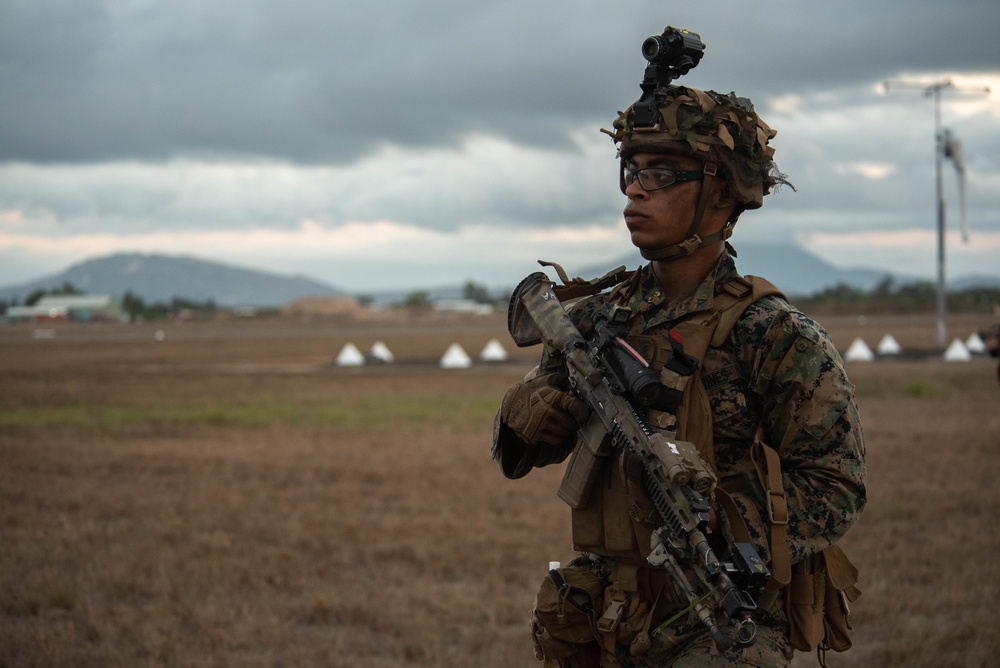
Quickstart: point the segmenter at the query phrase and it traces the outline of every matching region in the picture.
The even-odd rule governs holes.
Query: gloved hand
[[[589,417],[590,409],[584,402],[561,388],[565,385],[565,376],[557,373],[541,375],[513,386],[506,392],[501,405],[501,417],[508,427],[526,443],[534,445],[564,446],[573,439],[576,431]]]

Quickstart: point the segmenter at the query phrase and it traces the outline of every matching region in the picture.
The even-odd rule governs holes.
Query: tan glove
[[[504,396],[500,410],[502,419],[511,430],[527,444],[538,445],[564,446],[574,438],[576,432],[589,416],[590,408],[581,400],[560,388],[566,378],[560,374],[546,374],[512,386]]]

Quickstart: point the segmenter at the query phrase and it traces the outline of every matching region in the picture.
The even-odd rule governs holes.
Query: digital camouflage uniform
[[[702,363],[701,380],[707,392],[713,415],[714,461],[721,482],[742,491],[732,494],[743,515],[758,552],[769,561],[768,529],[762,491],[748,453],[757,434],[780,454],[782,479],[789,506],[788,545],[793,563],[817,552],[839,539],[858,518],[865,503],[865,452],[857,405],[841,359],[824,329],[778,296],[768,296],[750,304],[722,346],[709,349]],[[634,660],[620,647],[619,666],[685,665],[669,663],[681,655],[670,647],[676,642],[684,643],[680,651],[696,665],[737,665],[741,660],[754,665],[782,665],[791,655],[783,606],[780,597],[770,611],[757,612],[758,635],[754,646],[718,656],[702,625],[685,618],[653,635],[653,648],[643,657]],[[649,264],[638,273],[633,291],[621,302],[634,311],[637,321],[631,332],[644,336],[667,337],[671,329],[694,314],[712,310],[715,297],[737,274],[733,259],[727,251],[714,271],[692,295],[668,304]],[[523,477],[534,467],[562,462],[575,445],[570,441],[563,447],[527,446],[504,434],[499,415],[492,453],[507,477]],[[609,297],[606,293],[577,302],[569,313],[580,331],[587,332],[592,312]],[[537,374],[562,373],[562,360],[545,349]],[[633,521],[625,514],[621,523]]]

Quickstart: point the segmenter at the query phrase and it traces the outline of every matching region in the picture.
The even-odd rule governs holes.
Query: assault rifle
[[[632,313],[624,307],[607,304],[593,314],[594,333],[586,339],[571,321],[545,273],[535,272],[523,280],[513,292],[508,313],[508,329],[518,347],[544,342],[565,360],[571,390],[592,408],[592,418],[580,431],[580,443],[575,450],[559,494],[574,508],[585,502],[598,471],[601,458],[607,455],[609,433],[611,448],[627,448],[644,463],[644,484],[664,523],[652,533],[648,564],[666,570],[698,619],[708,627],[720,652],[734,645],[747,646],[754,642],[756,628],[751,616],[757,607],[748,590],[760,591],[770,573],[750,543],[733,543],[729,548],[731,562],[719,560],[706,535],[710,517],[709,499],[717,484],[716,476],[700,457],[693,443],[677,440],[673,432],[652,427],[637,407],[675,411],[681,392],[664,385],[641,356],[623,340]],[[681,341],[672,337],[673,359],[668,365],[673,373],[691,375],[698,361],[683,352]],[[724,632],[716,622],[720,610],[735,633]]]

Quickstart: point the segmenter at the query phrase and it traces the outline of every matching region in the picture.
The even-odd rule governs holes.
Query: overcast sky
[[[513,285],[543,258],[562,262],[571,270],[616,262],[631,249],[622,220],[613,143],[600,131],[637,97],[645,63],[638,47],[669,24],[698,32],[707,46],[704,59],[680,84],[749,96],[764,119],[778,131],[776,161],[796,187],[766,197],[764,209],[743,214],[734,240],[792,240],[840,267],[864,266],[935,275],[934,100],[918,89],[882,89],[885,79],[931,85],[949,79],[956,85],[941,96],[942,122],[961,140],[967,176],[968,244],[959,237],[959,182],[952,164],[945,164],[949,274],[1000,273],[1000,5],[996,0],[845,0],[834,2],[495,0],[370,0],[363,2],[299,0],[0,0],[0,286],[40,278],[78,261],[122,251],[182,254],[287,274],[304,274],[355,293],[476,281],[493,286]]]

